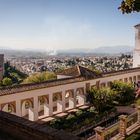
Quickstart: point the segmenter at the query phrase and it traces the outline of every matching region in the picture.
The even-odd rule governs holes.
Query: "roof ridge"
[[[76,66],[79,73],[79,77],[81,74],[80,66],[78,65]]]

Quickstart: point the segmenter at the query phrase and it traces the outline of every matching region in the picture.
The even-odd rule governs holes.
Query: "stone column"
[[[38,97],[34,97],[33,104],[34,104],[33,108],[34,106],[33,110],[34,114],[34,121],[38,120],[38,108],[39,106]]]
[[[22,110],[21,106],[21,102],[22,101],[18,100],[16,102],[16,115],[20,117],[22,116],[21,112]]]
[[[98,81],[96,81],[96,86],[98,90],[100,87],[100,80]]]
[[[29,116],[29,120],[31,121],[35,121],[35,115],[34,110],[31,106],[28,110]]]
[[[65,91],[62,91],[62,112],[66,111],[65,110],[65,103],[66,105],[65,98]]]
[[[74,98],[74,107],[75,109],[77,102],[76,104],[76,100],[77,94],[76,96],[77,92],[76,94],[76,89],[73,90]]]
[[[137,121],[140,125],[140,106],[138,106],[137,109],[138,121]]]
[[[96,134],[96,140],[105,140],[105,136],[104,135],[105,129],[102,127],[99,126],[94,129]]]
[[[45,116],[49,116],[50,112],[49,104],[45,103],[44,104],[44,114]]]
[[[126,133],[127,125],[127,115],[122,115],[120,116],[119,117],[120,121],[119,124],[120,122],[119,126],[120,132],[119,133],[120,137],[125,137]]]
[[[54,94],[50,93],[49,96],[49,116],[52,116],[53,114],[53,102],[52,95]]]

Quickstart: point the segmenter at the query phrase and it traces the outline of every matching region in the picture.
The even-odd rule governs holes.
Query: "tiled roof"
[[[78,66],[76,66],[69,68],[65,69],[61,72],[57,73],[57,75],[62,75],[75,77],[76,76],[80,76],[80,72],[78,68]]]
[[[82,66],[77,66],[79,65],[66,69],[63,71],[59,73],[56,74],[61,75],[63,75],[75,77],[76,76],[84,77],[86,79],[91,79],[103,76],[101,74],[97,74],[96,72],[89,70],[89,69]]]

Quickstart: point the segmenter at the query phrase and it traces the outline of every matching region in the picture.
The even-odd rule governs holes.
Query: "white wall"
[[[118,80],[126,78],[132,77],[140,75],[140,70],[136,71],[138,72],[127,73],[119,75],[112,76],[106,77],[90,80],[84,81],[73,83],[62,85],[51,87],[39,89],[35,89],[35,90],[28,91],[12,94],[1,96],[0,97],[0,105],[2,104],[11,102],[16,101],[17,106],[16,107],[17,115],[20,116],[21,116],[21,108],[22,108],[21,104],[21,100],[25,99],[29,99],[33,98],[34,106],[34,110],[36,113],[36,118],[37,120],[38,108],[39,110],[43,109],[43,106],[40,106],[39,108],[38,98],[39,96],[48,95],[49,99],[49,109],[51,113],[53,106],[57,105],[58,104],[54,104],[52,100],[53,93],[60,92],[62,92],[62,96],[63,102],[65,99],[65,94],[66,90],[70,90],[72,89],[74,90],[74,94],[76,95],[76,89],[79,88],[84,88],[84,92],[86,88],[86,83],[90,83],[91,86],[96,84],[97,81],[100,81],[100,83],[106,83],[111,81]],[[22,112],[25,114],[28,112],[24,110],[26,112]],[[65,108],[61,109],[64,111]],[[75,97],[77,96],[73,96]]]

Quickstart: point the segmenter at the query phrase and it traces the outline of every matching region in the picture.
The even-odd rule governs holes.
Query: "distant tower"
[[[2,80],[4,72],[4,55],[2,54],[0,54],[0,80]]]
[[[135,27],[135,46],[133,54],[133,67],[140,67],[140,24],[137,25],[133,27]]]

